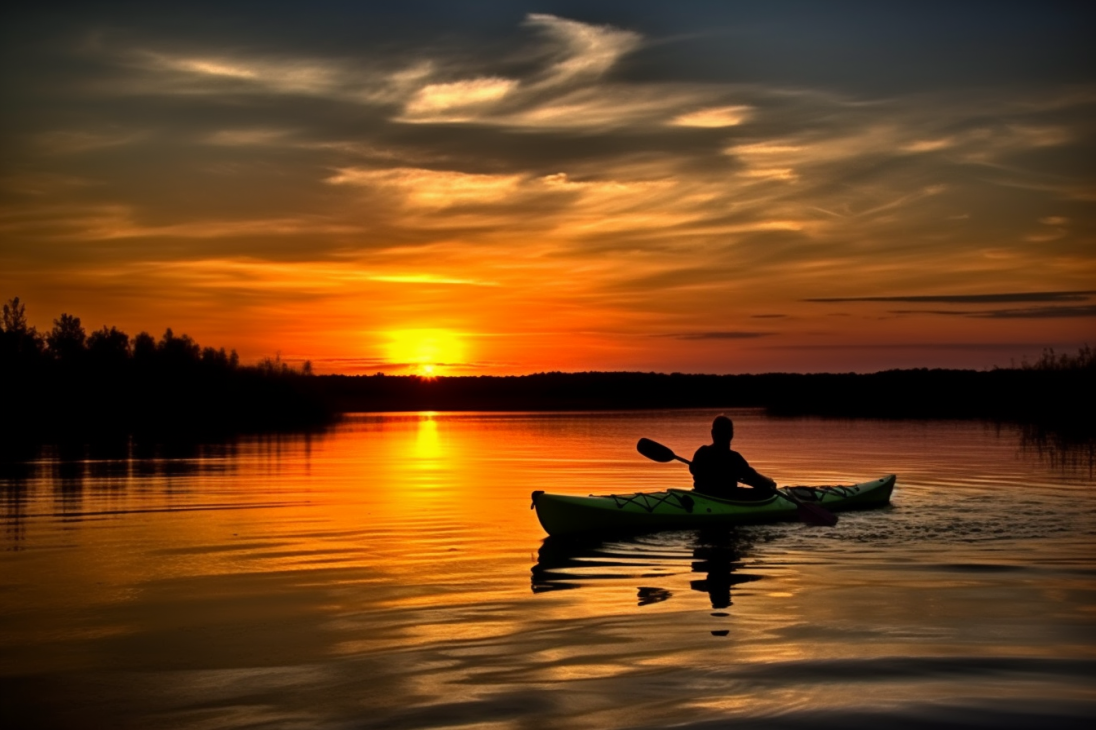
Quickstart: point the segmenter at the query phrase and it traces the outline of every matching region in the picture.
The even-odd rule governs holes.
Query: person
[[[753,469],[741,455],[730,448],[734,433],[733,421],[723,414],[714,419],[711,430],[712,444],[698,447],[689,468],[694,480],[694,491],[717,497],[741,500],[760,500],[768,498],[775,493],[776,482]],[[739,487],[739,482],[749,485],[752,489]]]

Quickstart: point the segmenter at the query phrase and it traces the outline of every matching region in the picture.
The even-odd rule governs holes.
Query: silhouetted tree
[[[255,367],[240,367],[237,351],[202,347],[190,337],[167,330],[159,341],[144,331],[132,339],[115,327],[104,326],[87,337],[79,317],[62,313],[45,339],[28,325],[24,305],[15,297],[3,307],[0,323],[0,447],[9,434],[14,444],[20,440],[118,437],[122,434],[165,435],[222,434],[237,431],[265,431],[319,426],[330,422],[335,415],[311,378],[306,381],[278,357],[267,359]]]
[[[34,327],[28,325],[25,313],[25,304],[21,303],[19,297],[15,297],[3,306],[0,327],[0,360],[14,365],[17,362],[27,362],[35,360],[41,355],[43,348],[43,340]]]
[[[105,365],[119,365],[127,360],[130,356],[128,335],[112,326],[108,329],[105,325],[100,329],[88,336],[87,347],[89,354],[94,362]]]
[[[1023,370],[1054,371],[1096,371],[1096,351],[1086,344],[1080,348],[1075,356],[1068,353],[1056,354],[1054,348],[1045,348],[1039,360],[1032,364],[1025,362],[1021,365]]]
[[[82,357],[85,350],[86,334],[81,324],[80,318],[64,313],[59,318],[54,320],[54,326],[52,330],[46,337],[50,353],[61,362],[68,363],[75,362]]]
[[[238,358],[233,350],[232,357],[228,355],[223,347],[218,350],[211,347],[202,348],[201,357],[201,364],[207,369],[227,370],[235,368],[238,361]]]
[[[133,339],[133,356],[135,361],[141,365],[147,365],[153,361],[156,355],[157,348],[155,339],[149,333],[142,331]]]
[[[183,367],[200,362],[201,350],[199,345],[186,334],[176,337],[171,328],[167,328],[157,347],[158,353],[169,366]]]
[[[273,358],[268,356],[261,359],[257,365],[258,372],[265,376],[278,376],[291,374],[293,372],[286,362],[282,362],[280,352]]]
[[[20,303],[19,297],[15,297],[7,303],[3,305],[2,324],[2,330],[5,332],[14,332],[27,331],[28,329],[25,311],[25,305]]]

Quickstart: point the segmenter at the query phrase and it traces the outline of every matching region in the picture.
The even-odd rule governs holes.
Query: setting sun
[[[463,362],[465,347],[458,334],[452,331],[440,329],[410,329],[387,332],[387,354],[389,363],[393,366],[428,377],[434,377],[446,373],[446,368]]]

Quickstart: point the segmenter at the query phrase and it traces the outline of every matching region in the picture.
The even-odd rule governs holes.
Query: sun
[[[431,378],[441,375],[448,369],[464,360],[465,347],[460,335],[454,331],[441,329],[404,329],[387,332],[387,359],[391,364],[411,371],[424,377]]]

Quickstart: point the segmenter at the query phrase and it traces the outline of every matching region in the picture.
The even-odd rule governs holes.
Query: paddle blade
[[[831,527],[836,525],[839,517],[818,505],[809,503],[797,502],[797,515],[801,521],[807,524]]]
[[[665,463],[673,460],[677,457],[672,450],[663,445],[646,438],[640,438],[637,444],[637,450],[646,457],[652,460]]]

